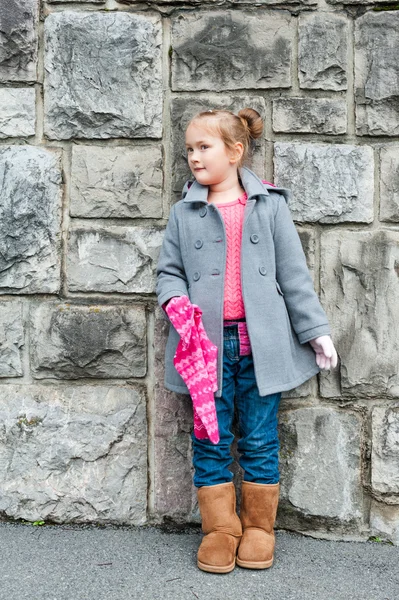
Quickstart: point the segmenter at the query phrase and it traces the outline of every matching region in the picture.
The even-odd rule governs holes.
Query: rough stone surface
[[[36,77],[37,53],[37,38],[38,4],[37,0],[8,0],[1,3],[0,8],[0,81],[34,81]]]
[[[0,146],[0,293],[53,293],[58,291],[60,286],[60,230],[62,182],[59,153],[35,147],[15,146]]]
[[[193,474],[192,459],[191,432],[193,428],[193,419],[192,402],[190,396],[171,392],[164,387],[164,356],[169,324],[161,309],[157,306],[155,313],[154,352],[155,366],[154,370],[155,382],[154,397],[155,405],[154,418],[154,430],[155,440],[154,444],[155,468],[154,488],[155,500],[154,505],[157,516],[162,518],[167,517],[172,518],[177,521],[191,521],[196,520],[195,514],[196,508],[196,490],[192,481]]]
[[[327,134],[336,135],[346,133],[346,118],[347,114],[346,105],[343,100],[329,99],[324,98],[320,99],[314,98],[280,98],[273,101],[273,130],[277,132],[282,132],[293,133],[298,132]]]
[[[326,223],[336,223],[348,221],[369,223],[373,221],[374,165],[372,148],[365,146],[354,146],[346,144],[312,144],[279,142],[274,145],[275,183],[290,188],[294,194],[290,206],[293,218],[298,221]]]
[[[21,360],[21,349],[24,343],[24,337],[22,315],[22,303],[18,301],[4,302],[0,302],[0,377],[18,377],[23,375],[23,370]]]
[[[173,175],[172,184],[176,199],[180,199],[183,186],[187,179],[194,179],[188,166],[185,145],[185,130],[192,117],[199,112],[214,109],[227,109],[236,113],[244,107],[250,107],[258,111],[264,120],[266,116],[264,99],[258,96],[229,96],[207,95],[200,98],[194,96],[179,98],[174,98],[171,103],[171,119],[172,123],[171,148],[173,163],[172,171]],[[252,155],[246,165],[260,174],[264,174],[265,143],[263,135],[255,141]]]
[[[392,542],[392,543],[399,546],[399,503],[395,505],[386,505],[373,499],[371,503],[370,518],[370,526],[372,531],[372,535],[381,537]]]
[[[347,89],[347,55],[348,21],[346,16],[323,12],[318,13],[300,14],[299,19],[298,70],[300,87],[306,89],[319,89],[339,91]]]
[[[382,147],[380,151],[380,162],[381,166],[380,177],[380,193],[381,197],[380,206],[380,220],[385,221],[399,222],[399,144]]]
[[[321,520],[313,519],[313,523],[317,522],[326,526],[338,526],[344,523],[349,527],[362,518],[363,511],[362,500],[360,448],[360,418],[354,414],[327,407],[308,407],[285,412],[279,415],[281,494],[279,513],[279,526],[289,526],[299,522],[304,529],[308,529],[314,516]]]
[[[91,386],[9,386],[0,389],[0,514],[14,519],[39,520],[58,522],[90,522],[140,525],[146,521],[147,450],[146,402],[144,390],[140,388]]]
[[[72,156],[71,197],[70,214],[74,216],[87,218],[162,217],[162,159],[160,146],[138,147],[132,148],[125,146],[104,148],[96,146],[86,146],[78,145],[73,147]]]
[[[33,136],[35,133],[35,92],[34,88],[4,88],[0,90],[0,138],[23,136]]]
[[[374,407],[372,414],[372,451],[371,470],[372,476],[371,480],[373,489],[383,493],[392,493],[399,494],[399,403],[386,408],[382,407]]]
[[[50,139],[129,137],[161,137],[162,131],[161,29],[160,18],[123,12],[108,14],[97,12],[82,12],[64,11],[50,14],[45,20],[45,82],[44,87],[45,133]]]
[[[31,352],[31,361],[34,377],[38,379],[47,378],[71,379],[86,378],[121,378],[144,377],[146,373],[146,322],[144,309],[140,307],[104,306],[73,306],[69,304],[42,303],[32,308],[30,320]]]
[[[86,291],[151,293],[155,291],[156,277],[156,266],[163,237],[164,230],[156,227],[109,227],[105,229],[78,229],[71,231],[69,240],[68,261],[68,286],[71,291]]]
[[[287,10],[266,11],[259,9],[255,12],[234,12],[226,10],[209,13],[181,13],[174,18],[172,25],[172,90],[203,90],[222,91],[249,88],[261,88],[265,89],[280,87],[286,88],[291,86],[291,59],[294,30],[291,24],[292,17]]]
[[[330,230],[321,233],[321,275],[320,279],[321,301],[328,315],[332,330],[332,335],[340,360],[338,367],[330,374],[321,374],[321,391],[323,396],[372,397],[399,397],[399,305],[397,300],[399,291],[399,232],[382,230],[373,231]]]
[[[376,135],[399,136],[399,63],[397,59],[399,48],[399,11],[368,11],[355,22],[355,69],[356,128],[358,135]]]

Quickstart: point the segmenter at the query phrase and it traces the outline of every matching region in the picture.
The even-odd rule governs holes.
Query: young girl
[[[209,110],[195,115],[186,129],[186,147],[189,166],[195,180],[185,184],[182,199],[172,206],[157,267],[157,298],[164,312],[171,297],[185,296],[202,310],[202,322],[209,340],[217,346],[217,390],[214,394],[220,440],[217,444],[192,436],[193,448],[194,484],[198,489],[198,499],[204,536],[198,552],[198,568],[209,572],[228,573],[237,565],[252,569],[269,568],[273,562],[275,540],[274,529],[279,493],[277,413],[282,392],[298,386],[321,370],[337,366],[337,354],[331,339],[328,320],[316,294],[301,243],[288,207],[290,192],[261,179],[244,165],[252,142],[263,133],[263,121],[255,110],[247,108],[236,113],[226,110]],[[236,513],[235,489],[232,480],[230,447],[234,437],[231,431],[235,403],[238,411],[240,436],[238,447],[240,464],[244,471],[240,517]],[[188,388],[172,363],[180,336],[170,322],[165,358],[165,386],[172,391],[188,394]]]

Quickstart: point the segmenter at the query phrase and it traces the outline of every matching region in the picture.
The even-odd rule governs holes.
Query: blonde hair
[[[199,124],[210,132],[219,136],[229,150],[234,150],[234,146],[237,141],[243,143],[243,153],[238,163],[238,167],[242,167],[249,155],[253,150],[255,139],[260,137],[263,131],[263,121],[261,116],[256,110],[249,108],[243,108],[236,114],[228,110],[220,109],[203,111],[196,114],[190,121],[187,127],[191,124]]]

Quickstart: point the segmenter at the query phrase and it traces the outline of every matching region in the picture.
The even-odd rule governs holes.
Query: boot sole
[[[260,562],[258,561],[244,561],[237,558],[236,561],[237,565],[243,568],[254,569],[263,569],[271,567],[273,563],[273,557],[271,560],[267,561]]]
[[[230,565],[222,566],[218,566],[205,564],[197,560],[197,564],[198,568],[204,571],[214,573],[221,573],[219,574],[227,573],[231,572],[235,567],[236,561],[234,560]]]

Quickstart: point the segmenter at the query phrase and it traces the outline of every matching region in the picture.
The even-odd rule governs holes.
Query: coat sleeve
[[[275,224],[274,237],[276,261],[276,277],[283,293],[288,312],[294,329],[301,344],[322,335],[331,335],[327,316],[314,289],[313,282],[306,260],[302,245],[288,206],[288,199],[290,195],[289,190],[283,190],[288,193],[280,196],[275,216]]]
[[[162,305],[172,297],[177,296],[188,295],[187,280],[182,259],[182,254],[180,244],[179,228],[176,216],[176,207],[174,204],[171,209],[169,219],[165,231],[157,265],[156,272],[157,279],[156,286],[156,291],[158,302],[163,311],[164,315],[168,318],[167,314]]]

